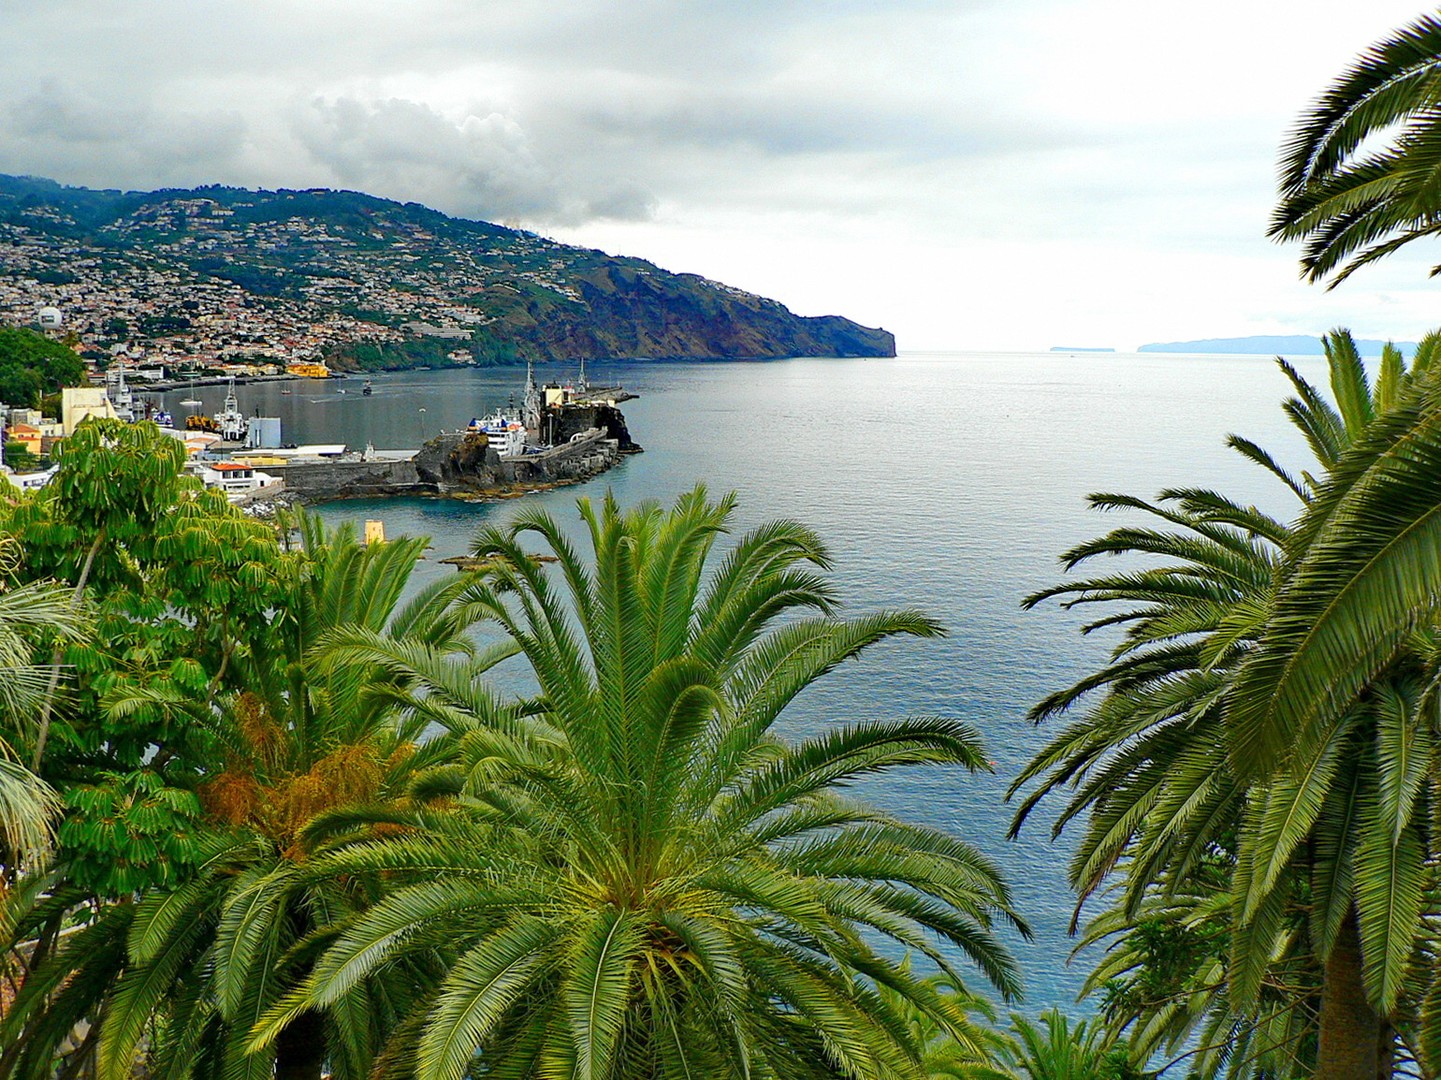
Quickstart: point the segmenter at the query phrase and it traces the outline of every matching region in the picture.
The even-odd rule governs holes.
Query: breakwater
[[[614,466],[622,456],[621,444],[602,428],[591,428],[548,450],[518,458],[501,458],[483,432],[445,432],[429,440],[415,455],[401,458],[390,454],[356,454],[318,460],[306,460],[264,465],[264,471],[282,479],[289,500],[310,503],[335,499],[399,495],[433,495],[497,497],[588,479]]]
[[[301,376],[286,373],[263,375],[209,375],[190,378],[174,378],[154,380],[134,380],[131,384],[132,391],[141,392],[165,392],[215,386],[224,386],[229,384],[242,385],[300,381]],[[318,382],[323,382],[328,380],[312,380]]]

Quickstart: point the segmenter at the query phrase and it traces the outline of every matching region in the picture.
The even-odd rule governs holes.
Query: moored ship
[[[473,432],[483,432],[502,459],[522,457],[525,453],[527,436],[525,425],[518,416],[507,416],[504,411],[498,410],[491,415],[472,419],[467,430]]]
[[[239,411],[238,402],[234,390],[234,377],[229,380],[222,410],[214,415],[215,430],[220,434],[223,440],[231,442],[241,442],[245,440],[248,422],[243,414]]]
[[[134,422],[136,415],[134,396],[126,380],[123,366],[116,364],[106,374],[106,393],[117,417],[126,422]]]

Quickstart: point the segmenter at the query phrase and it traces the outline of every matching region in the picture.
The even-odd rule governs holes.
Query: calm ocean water
[[[573,521],[575,498],[611,490],[624,502],[671,498],[702,480],[715,492],[738,491],[742,527],[780,516],[795,517],[818,529],[834,551],[838,584],[850,611],[916,605],[944,621],[950,633],[943,641],[890,643],[832,674],[793,705],[785,724],[795,734],[870,715],[943,714],[961,717],[982,731],[997,771],[977,778],[945,770],[911,771],[863,786],[864,794],[903,816],[950,830],[980,846],[1003,867],[1037,935],[1014,946],[1025,973],[1027,1012],[1072,1001],[1089,965],[1083,956],[1069,965],[1072,898],[1063,877],[1071,843],[1051,841],[1048,823],[1034,818],[1017,842],[1004,839],[1012,810],[1002,801],[1006,784],[1047,735],[1024,720],[1034,701],[1103,660],[1109,642],[1079,637],[1079,618],[1051,607],[1023,613],[1020,598],[1060,579],[1059,552],[1119,522],[1085,510],[1086,493],[1108,491],[1150,496],[1168,485],[1211,486],[1288,517],[1294,508],[1276,483],[1223,446],[1231,431],[1251,437],[1299,469],[1309,461],[1278,406],[1288,386],[1268,358],[1111,354],[911,353],[892,359],[612,365],[590,370],[592,383],[619,381],[642,397],[623,406],[632,435],[647,451],[586,485],[525,497]],[[370,398],[360,396],[360,382],[238,389],[242,411],[281,416],[288,441],[416,446],[422,432],[459,427],[520,391],[517,372],[460,370],[381,375]],[[464,552],[477,525],[504,520],[516,504],[407,499],[332,503],[321,510],[329,520],[383,518],[388,535],[428,534],[437,559]],[[214,412],[225,391],[210,387],[196,395]],[[1319,359],[1296,364],[1313,380],[1324,377]],[[419,568],[423,578],[452,571],[431,560]]]

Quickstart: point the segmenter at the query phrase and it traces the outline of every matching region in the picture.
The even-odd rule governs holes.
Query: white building
[[[219,488],[229,497],[241,496],[273,485],[279,487],[284,483],[275,477],[257,470],[251,465],[227,461],[203,464],[197,472],[205,487]]]
[[[0,471],[0,475],[23,491],[34,490],[44,487],[53,477],[58,470],[58,466],[53,466],[47,470],[40,472],[22,474],[9,472],[8,468]]]

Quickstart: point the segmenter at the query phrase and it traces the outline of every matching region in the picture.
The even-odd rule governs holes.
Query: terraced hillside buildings
[[[228,188],[130,193],[73,188],[31,178],[0,177],[0,321],[33,324],[41,307],[55,307],[82,350],[95,356],[126,349],[153,362],[209,364],[253,358],[280,362],[322,359],[341,369],[507,363],[535,359],[893,355],[893,336],[835,316],[803,319],[774,302],[695,275],[672,274],[646,262],[568,246],[528,233],[355,193],[323,190],[270,192]]]

